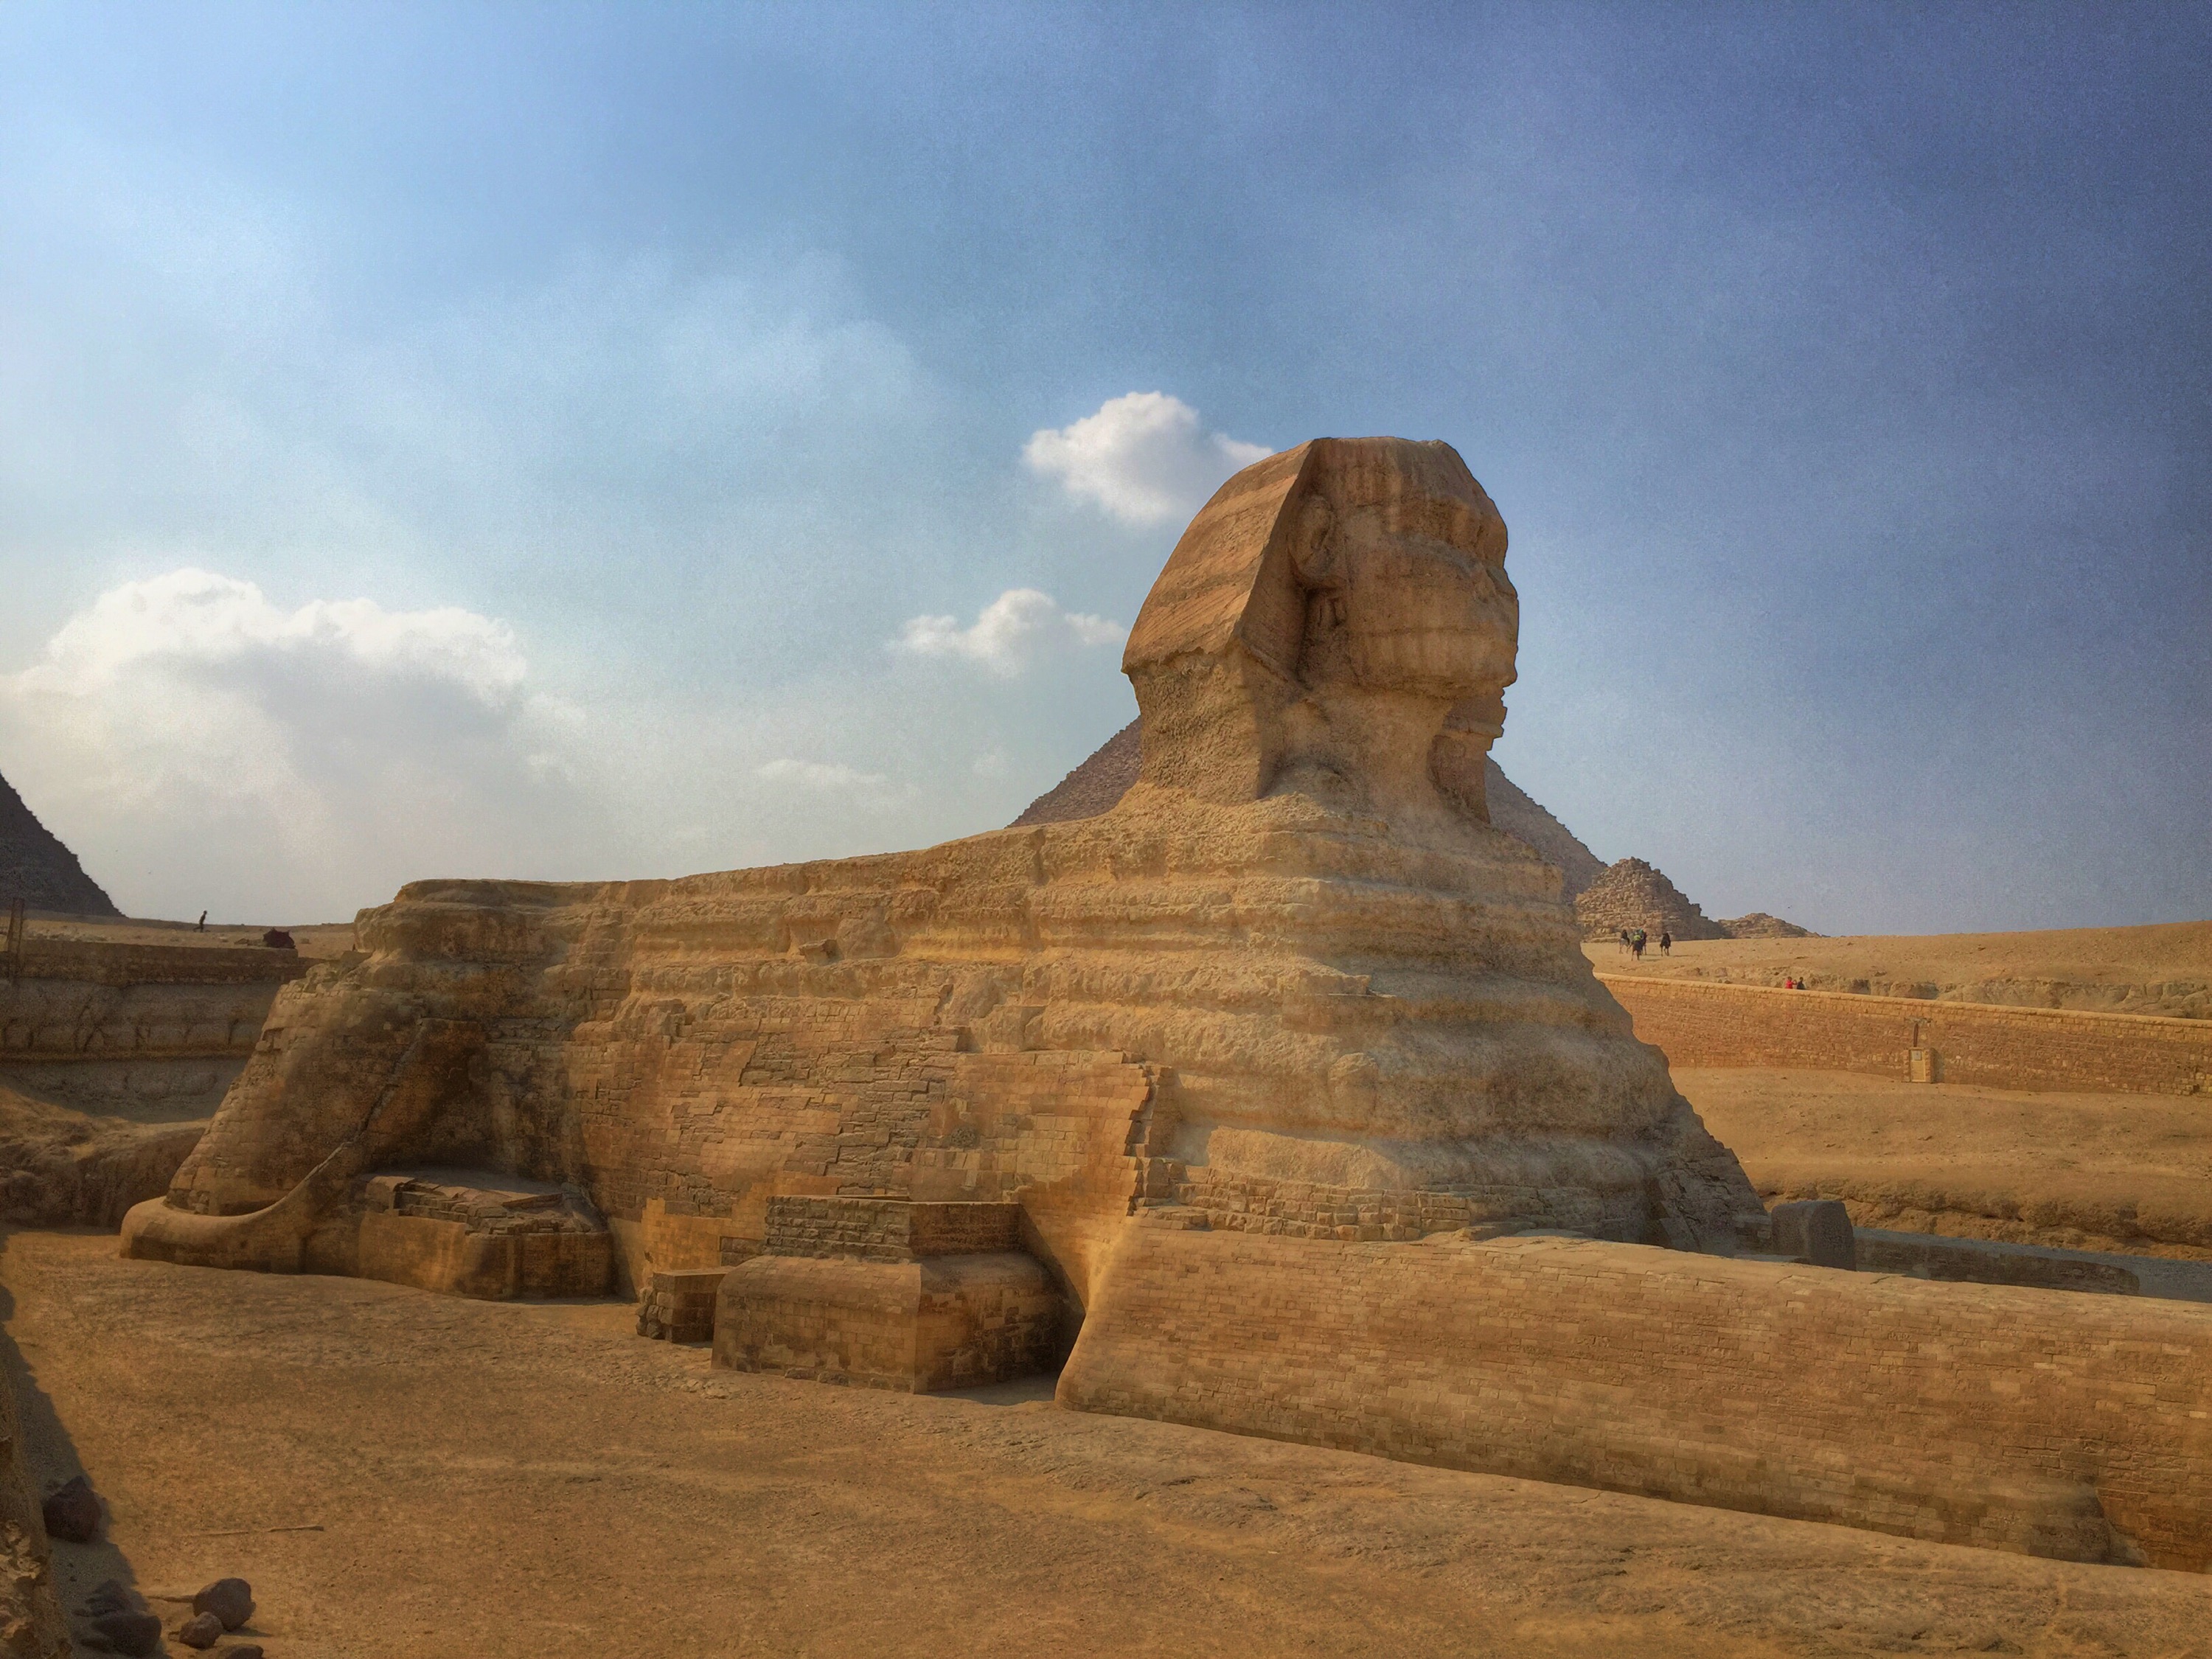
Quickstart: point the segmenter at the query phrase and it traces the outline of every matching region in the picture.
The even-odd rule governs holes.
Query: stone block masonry
[[[726,1271],[720,1269],[654,1271],[645,1288],[639,1307],[637,1330],[640,1335],[653,1339],[686,1343],[712,1341],[717,1297]]]
[[[2212,1021],[1954,1002],[1601,975],[1599,979],[1632,1017],[1638,1037],[1661,1048],[1674,1067],[1804,1066],[1887,1077],[2027,1090],[2178,1094],[2212,1091]]]
[[[888,1199],[784,1197],[769,1200],[766,1253],[722,1276],[712,1322],[717,1367],[916,1392],[994,1383],[1048,1369],[1059,1355],[1066,1304],[1042,1265],[1018,1249],[1022,1206],[1012,1203],[915,1202]]]
[[[937,1202],[860,1198],[800,1197],[771,1198],[767,1206],[766,1254],[789,1256],[844,1257],[861,1261],[907,1261],[933,1256],[1020,1249],[1022,1206],[1012,1202]]]
[[[2212,1564],[2212,1307],[1888,1278],[1556,1238],[1394,1244],[1347,1243],[1138,1224],[1126,1232],[1059,1385],[1060,1403],[1481,1472],[1572,1484],[2063,1559],[2203,1570]]]

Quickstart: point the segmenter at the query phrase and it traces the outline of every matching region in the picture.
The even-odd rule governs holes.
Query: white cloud
[[[955,616],[926,615],[907,620],[893,648],[916,655],[957,658],[976,664],[1000,676],[1012,678],[1030,665],[1042,647],[1056,641],[1086,647],[1118,643],[1127,636],[1124,626],[1097,616],[1063,611],[1049,595],[1031,587],[1007,590],[982,609],[974,624],[963,629]]]
[[[305,660],[325,655],[380,673],[449,680],[485,703],[496,703],[519,689],[528,670],[507,625],[456,607],[392,613],[371,600],[312,601],[288,613],[270,602],[255,584],[190,568],[112,588],[64,624],[46,646],[46,659],[17,678],[24,690],[88,697],[113,687],[149,664],[216,668],[256,658]]]
[[[846,764],[803,761],[787,757],[772,760],[755,769],[755,776],[767,781],[793,784],[812,792],[836,792],[865,790],[881,787],[887,781],[884,775],[861,772]]]
[[[1228,476],[1272,453],[1264,447],[1203,431],[1198,413],[1172,395],[1135,392],[1107,401],[1094,413],[1061,428],[1041,428],[1024,447],[1024,461],[1035,473],[1057,479],[1069,495],[1095,504],[1126,524],[1153,525],[1189,516]]]
[[[0,678],[0,748],[11,778],[46,806],[93,872],[128,910],[155,895],[243,920],[340,917],[429,871],[488,874],[573,874],[578,844],[600,822],[584,783],[583,714],[531,689],[529,665],[507,624],[455,607],[397,612],[368,599],[315,600],[286,610],[252,583],[189,567],[114,587],[66,621],[30,668]]]

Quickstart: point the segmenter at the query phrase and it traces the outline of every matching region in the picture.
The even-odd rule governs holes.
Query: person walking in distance
[[[1647,942],[1648,936],[1644,929],[1637,928],[1631,931],[1629,940],[1631,951],[1634,959],[1639,963]]]
[[[1673,942],[1670,931],[1663,927],[1659,939],[1659,945],[1662,957],[1670,955]]]

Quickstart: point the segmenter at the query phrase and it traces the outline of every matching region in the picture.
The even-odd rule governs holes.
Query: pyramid
[[[1137,780],[1141,759],[1141,720],[1131,721],[1050,790],[1033,801],[1009,828],[1071,821],[1098,816],[1112,809]],[[1491,825],[1526,844],[1563,873],[1565,896],[1571,900],[1604,870],[1603,863],[1559,820],[1510,781],[1493,760],[1485,757],[1486,787]]]
[[[1587,940],[1613,939],[1623,929],[1643,928],[1655,939],[1663,929],[1677,939],[1718,939],[1730,937],[1719,923],[1709,918],[1662,872],[1643,859],[1626,858],[1609,866],[1575,899],[1576,913]]]
[[[14,788],[0,776],[0,912],[19,897],[28,909],[112,918],[121,914],[106,893],[86,874],[75,854],[40,823]]]
[[[1812,938],[1820,936],[1808,929],[1767,913],[1753,912],[1737,918],[1722,920],[1718,924],[1729,938],[1739,939],[1759,938]]]

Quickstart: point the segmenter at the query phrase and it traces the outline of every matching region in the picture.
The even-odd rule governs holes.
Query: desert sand
[[[1857,1225],[2136,1255],[2212,1261],[2212,1109],[2202,1097],[2030,1092],[1950,1085],[1919,1085],[1846,1073],[1808,1070],[1677,1068],[1673,1078],[1716,1136],[1734,1150],[1767,1202],[1814,1197],[1843,1198]]]
[[[1633,964],[1611,941],[1592,942],[1584,950],[1601,975],[1621,973],[1778,987],[1786,975],[1800,976],[1812,989],[2187,1018],[2212,1018],[2212,921],[2139,927],[1989,933],[1680,941],[1668,957],[1650,948]]]
[[[1019,1384],[985,1401],[848,1389],[708,1369],[707,1350],[636,1340],[628,1304],[485,1304],[357,1279],[243,1274],[117,1259],[112,1234],[7,1235],[0,1260],[32,1474],[45,1481],[86,1468],[112,1511],[106,1544],[55,1548],[65,1604],[112,1575],[150,1595],[184,1595],[222,1573],[250,1578],[270,1653],[481,1659],[627,1652],[834,1656],[902,1652],[1273,1655],[1749,1656],[1989,1652],[2146,1657],[2200,1651],[2212,1585],[2197,1575],[2097,1568],[1403,1463],[1054,1407]]]

